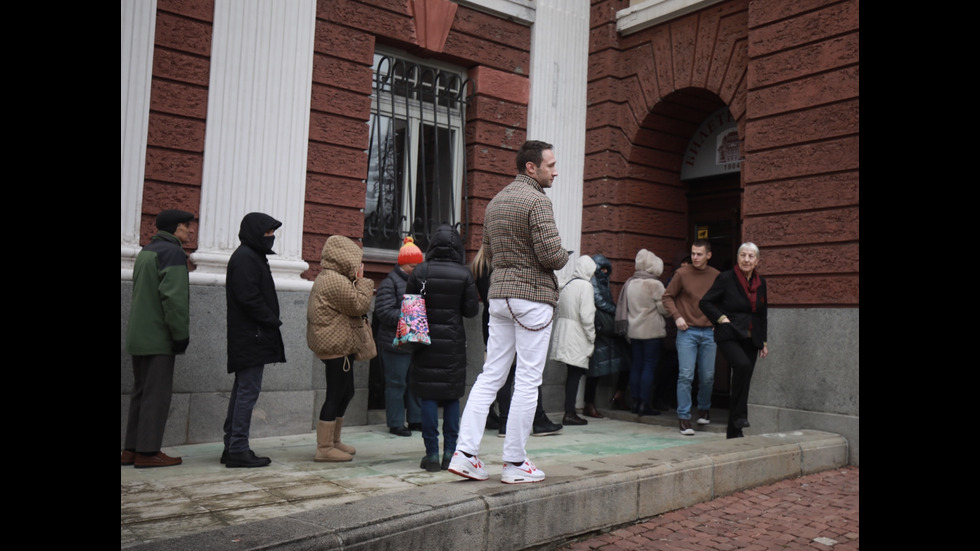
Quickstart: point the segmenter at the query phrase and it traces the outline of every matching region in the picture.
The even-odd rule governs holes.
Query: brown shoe
[[[136,455],[134,451],[127,450],[123,450],[121,457],[121,466],[126,466],[133,465],[135,461]]]
[[[164,467],[182,464],[182,459],[168,456],[162,452],[158,452],[153,455],[136,454],[135,461],[135,468],[141,468]]]
[[[625,411],[629,411],[630,409],[627,405],[622,391],[616,391],[616,392],[610,401],[610,405],[613,409],[618,410]]]
[[[710,410],[699,410],[699,416],[696,422],[700,425],[706,425],[710,424]]]
[[[564,425],[587,425],[588,421],[580,417],[574,413],[566,413],[563,418],[562,423]]]
[[[594,404],[586,404],[583,410],[583,414],[586,416],[596,418],[605,418],[596,408]]]

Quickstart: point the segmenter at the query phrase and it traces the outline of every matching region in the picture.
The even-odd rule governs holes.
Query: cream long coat
[[[576,261],[572,277],[560,291],[550,353],[550,359],[588,370],[589,360],[593,352],[596,335],[594,323],[596,309],[591,278],[596,269],[596,264],[588,255],[582,255]]]
[[[645,249],[641,249],[637,254],[635,260],[635,268],[637,272],[645,272],[653,276],[649,278],[636,278],[629,284],[626,294],[629,326],[627,336],[631,339],[645,339],[662,338],[666,336],[666,326],[664,316],[669,314],[662,300],[665,289],[664,285],[658,280],[663,271],[663,261],[653,253]]]

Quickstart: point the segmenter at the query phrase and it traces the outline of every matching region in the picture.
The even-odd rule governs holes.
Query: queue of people
[[[657,376],[662,350],[677,350],[676,408],[681,434],[693,435],[692,408],[696,406],[698,425],[709,425],[716,349],[728,359],[733,370],[727,437],[739,437],[748,425],[747,397],[756,359],[767,357],[767,282],[758,274],[759,248],[746,242],[738,250],[738,268],[721,273],[709,265],[711,243],[697,240],[666,286],[660,280],[665,264],[655,253],[644,248],[636,253],[634,274],[624,283],[616,304],[608,287],[612,264],[601,254],[579,256],[570,279],[560,287],[555,273],[568,262],[545,191],[558,175],[553,145],[528,140],[517,153],[515,179],[492,199],[486,209],[482,246],[471,268],[466,265],[462,237],[452,225],[436,228],[424,256],[411,237],[405,239],[395,267],[381,283],[375,298],[373,280],[364,277],[363,252],[359,244],[339,234],[328,237],[321,252],[321,268],[308,297],[307,344],[324,366],[326,392],[316,427],[315,462],[350,462],[357,451],[341,439],[345,412],[354,395],[353,362],[381,356],[385,378],[386,421],[391,435],[410,436],[413,429],[422,432],[424,455],[419,467],[432,472],[445,470],[469,479],[485,480],[490,476],[478,454],[493,403],[499,403],[499,435],[504,437],[502,482],[516,484],[545,480],[526,452],[527,436],[559,433],[563,427],[548,420],[541,405],[540,387],[547,358],[566,365],[563,425],[587,425],[575,408],[579,384],[584,375],[585,416],[603,418],[595,405],[596,386],[601,376],[617,374],[612,407],[623,408],[628,386],[633,414],[660,415],[671,379]],[[134,385],[121,464],[140,468],[178,465],[182,461],[160,452],[171,392],[175,356],[185,352],[189,343],[188,273],[183,243],[188,243],[193,213],[167,209],[156,218],[158,232],[136,258],[126,350],[133,356]],[[265,467],[272,461],[251,451],[248,438],[252,412],[260,393],[265,364],[286,362],[276,292],[267,258],[281,222],[264,213],[248,213],[241,222],[240,244],[227,265],[228,372],[234,376],[224,427],[224,447],[220,462],[231,468]],[[393,345],[403,295],[419,293],[425,296],[431,344],[410,352]],[[461,413],[459,403],[465,392],[467,353],[463,318],[476,317],[483,301],[485,360]],[[373,335],[367,317],[373,298],[378,329]],[[696,367],[699,383],[695,404],[690,390]],[[440,407],[443,419],[440,455],[438,419]]]

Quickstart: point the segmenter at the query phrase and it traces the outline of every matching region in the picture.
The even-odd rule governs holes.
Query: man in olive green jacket
[[[168,456],[160,451],[171,400],[175,355],[184,353],[189,343],[189,279],[186,254],[181,245],[190,241],[192,213],[174,209],[161,211],[156,220],[158,231],[136,257],[133,273],[133,290],[127,337],[127,352],[133,356],[134,387],[131,395],[126,435],[121,460],[121,465],[133,465],[137,468],[160,467],[181,464],[181,459]]]

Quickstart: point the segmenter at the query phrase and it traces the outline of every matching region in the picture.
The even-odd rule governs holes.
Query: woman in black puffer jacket
[[[480,310],[478,293],[472,273],[465,263],[465,253],[461,237],[454,227],[444,224],[437,228],[429,244],[425,262],[417,266],[410,276],[405,288],[405,294],[424,294],[431,344],[417,349],[413,354],[410,378],[411,391],[421,400],[422,418],[422,431],[426,452],[420,467],[432,472],[447,469],[456,446],[460,415],[459,399],[464,395],[466,379],[466,336],[462,317],[475,317]],[[443,424],[444,450],[441,462],[439,456],[438,407],[443,407]]]

